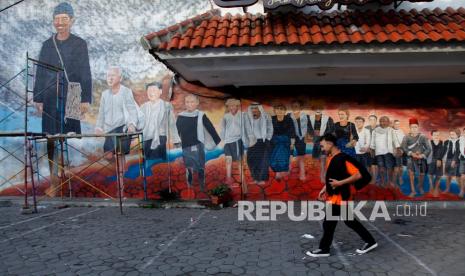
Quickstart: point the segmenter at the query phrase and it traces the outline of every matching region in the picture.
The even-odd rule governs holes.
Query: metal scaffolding
[[[20,112],[24,107],[24,126],[23,131],[6,131],[0,132],[0,138],[24,137],[23,143],[15,148],[11,149],[0,144],[0,148],[7,154],[0,160],[0,164],[12,158],[21,163],[23,168],[19,172],[15,172],[9,177],[1,177],[0,187],[8,183],[19,190],[24,196],[24,208],[28,209],[30,205],[28,197],[32,196],[33,212],[37,212],[37,202],[44,198],[47,194],[39,198],[37,194],[37,184],[46,181],[47,177],[42,174],[39,169],[39,163],[43,160],[49,162],[50,168],[56,168],[60,184],[53,188],[50,194],[55,194],[59,188],[61,194],[61,198],[66,199],[63,188],[66,184],[68,191],[68,199],[73,197],[73,191],[72,180],[77,180],[113,200],[118,200],[121,214],[123,210],[122,194],[124,187],[124,154],[121,150],[121,140],[126,139],[138,141],[130,150],[137,150],[140,174],[143,179],[144,200],[147,199],[146,163],[143,145],[143,132],[125,133],[91,134],[63,134],[64,107],[65,103],[63,69],[47,64],[31,58],[27,55],[26,67],[6,82],[0,85],[0,92],[7,91],[20,99],[23,103],[15,108],[1,102],[10,112],[0,119],[0,124]],[[85,156],[89,156],[84,151],[68,143],[68,139],[101,138],[114,138],[115,148],[114,155],[115,159],[117,186],[118,191],[117,199],[100,189],[89,181],[89,176],[85,178],[79,176],[93,165],[102,161],[107,153],[103,154],[86,166],[78,171],[72,172],[69,156],[69,148]],[[51,87],[56,88],[58,118],[53,117],[43,111],[42,117],[46,116],[60,124],[61,133],[54,135],[29,131],[28,107],[34,102],[30,94],[39,95]],[[49,84],[41,91],[34,91],[33,86],[37,67],[45,68],[49,74],[55,74],[54,82]],[[49,158],[48,153],[40,154],[38,150],[40,143],[52,143],[58,152],[58,158]],[[23,95],[8,87],[9,83],[20,78],[24,77],[25,90]],[[12,181],[23,173],[24,180],[24,190],[19,189]],[[112,170],[108,167],[113,164],[111,162],[102,166],[95,174],[105,169]],[[21,148],[25,151],[22,158],[16,155]],[[50,170],[50,184],[52,188],[52,180],[54,171]],[[30,194],[27,189],[31,189]]]
[[[47,155],[38,156],[36,149],[38,143],[42,142],[53,141],[58,143],[61,156],[56,160],[46,159],[55,166],[62,173],[58,175],[60,179],[60,184],[55,187],[51,186],[52,190],[49,192],[54,193],[59,190],[61,191],[61,197],[64,198],[64,186],[67,185],[69,198],[73,198],[73,191],[72,180],[74,179],[90,187],[108,198],[119,201],[120,210],[123,214],[122,203],[124,188],[124,164],[121,164],[123,155],[121,144],[123,139],[136,139],[137,144],[129,149],[133,150],[137,150],[139,155],[139,166],[140,174],[143,178],[144,201],[147,199],[147,185],[145,171],[145,158],[143,148],[143,136],[142,132],[136,132],[132,133],[118,133],[96,134],[70,134],[48,135],[28,137],[27,149],[28,153],[27,155],[31,163],[31,170],[30,181],[33,187],[35,182],[34,175],[36,175],[36,179],[40,182],[41,175],[37,165],[41,159]],[[71,170],[69,160],[65,161],[65,156],[68,151],[68,147],[86,156],[83,151],[66,143],[67,139],[99,138],[108,137],[115,139],[115,147],[114,154],[117,182],[117,199],[96,186],[87,179],[81,176],[86,171],[93,165],[99,162],[105,158],[106,153],[100,155],[97,159],[78,171],[74,172]],[[34,188],[33,189],[34,208],[36,208],[36,194]],[[99,171],[107,169],[108,164],[102,167]],[[35,161],[36,167],[34,167],[32,159]]]

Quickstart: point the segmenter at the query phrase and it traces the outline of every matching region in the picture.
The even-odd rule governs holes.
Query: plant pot
[[[211,196],[211,201],[213,205],[218,205],[222,203],[222,197],[216,196]]]

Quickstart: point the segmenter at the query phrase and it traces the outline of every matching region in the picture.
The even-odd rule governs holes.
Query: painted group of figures
[[[194,172],[198,174],[200,190],[205,191],[205,151],[214,149],[223,141],[226,161],[226,182],[231,184],[233,163],[237,163],[242,177],[241,181],[243,193],[247,193],[247,184],[243,175],[242,163],[246,162],[254,182],[260,185],[268,181],[270,168],[275,174],[275,178],[280,179],[286,177],[290,172],[290,160],[293,155],[298,163],[300,181],[306,181],[305,160],[307,144],[312,144],[312,158],[320,160],[320,172],[321,182],[325,180],[326,153],[321,150],[320,141],[325,134],[333,134],[337,139],[337,145],[343,152],[354,157],[371,171],[373,178],[373,184],[377,183],[381,186],[398,189],[402,183],[403,166],[407,167],[410,180],[411,196],[416,196],[415,178],[418,178],[417,184],[419,193],[423,195],[425,175],[429,176],[432,194],[438,195],[440,191],[439,187],[441,176],[446,175],[446,192],[450,192],[451,179],[456,178],[461,185],[460,197],[465,191],[465,128],[462,135],[459,129],[450,129],[449,140],[440,141],[440,132],[436,130],[431,131],[431,140],[419,131],[419,121],[413,117],[409,119],[409,133],[405,135],[398,120],[391,121],[386,115],[379,118],[374,115],[369,115],[365,126],[365,118],[357,116],[352,124],[349,120],[349,110],[343,107],[338,110],[338,123],[326,114],[322,107],[315,107],[313,114],[306,114],[300,101],[293,101],[289,112],[284,104],[274,104],[273,109],[273,116],[266,112],[261,104],[252,102],[244,113],[240,100],[232,98],[225,101],[226,111],[221,121],[221,129],[219,134],[206,114],[198,109],[200,98],[191,94],[184,97],[185,111],[181,112],[175,117],[172,104],[161,99],[162,85],[158,82],[147,84],[146,90],[149,101],[145,103],[139,108],[130,89],[121,85],[121,68],[114,67],[109,70],[107,79],[110,89],[103,91],[96,128],[98,132],[116,133],[139,130],[143,131],[145,155],[150,159],[167,159],[167,143],[171,142],[177,147],[181,147],[188,185],[192,185]],[[107,138],[103,150],[113,152],[114,148],[111,138]],[[128,139],[121,150],[125,153],[129,152],[130,142]]]
[[[242,112],[240,101],[236,99],[226,100],[227,111],[221,123],[221,131],[219,135],[206,114],[198,109],[199,101],[198,97],[191,95],[185,97],[185,111],[178,114],[176,118],[171,104],[160,99],[162,91],[160,83],[147,84],[146,89],[149,100],[140,107],[136,104],[131,90],[121,84],[122,72],[119,67],[111,67],[107,73],[108,89],[102,93],[96,127],[96,133],[119,133],[139,130],[143,131],[145,155],[150,159],[159,158],[166,159],[168,136],[174,145],[182,149],[188,185],[192,184],[194,173],[198,174],[201,190],[205,189],[205,151],[214,148],[223,140],[226,159],[226,179],[231,182],[232,163],[237,162],[241,171],[244,157],[255,183],[264,184],[269,178],[269,169],[274,170],[276,178],[282,178],[289,174],[291,155],[295,155],[299,168],[299,177],[303,182],[306,178],[304,157],[308,143],[313,143],[312,157],[321,161],[320,178],[324,182],[326,156],[320,146],[320,137],[330,133],[337,137],[338,147],[344,152],[355,157],[372,171],[374,182],[380,177],[380,185],[396,187],[400,184],[403,165],[408,167],[412,196],[416,195],[415,178],[418,177],[418,183],[423,183],[425,173],[430,176],[435,195],[439,192],[439,182],[444,173],[447,177],[446,193],[450,188],[451,179],[456,177],[461,186],[460,195],[463,196],[465,188],[465,131],[451,130],[447,141],[440,141],[438,132],[433,130],[431,142],[420,132],[417,119],[410,119],[410,132],[406,136],[399,127],[400,121],[394,121],[392,127],[388,117],[381,117],[378,124],[376,116],[369,116],[366,128],[364,117],[355,117],[355,124],[349,121],[349,110],[343,109],[338,111],[339,122],[324,114],[323,107],[315,108],[314,113],[309,115],[302,111],[301,103],[293,102],[289,113],[283,104],[275,104],[273,117],[265,111],[263,106],[257,103],[251,104],[246,112]],[[57,32],[43,43],[39,58],[41,62],[64,68],[63,95],[57,95],[57,74],[41,66],[37,67],[33,99],[38,110],[42,115],[42,131],[49,134],[66,133],[81,133],[80,119],[66,118],[58,106],[66,101],[66,96],[71,88],[70,84],[79,84],[82,116],[87,113],[92,102],[92,79],[86,41],[70,32],[74,21],[74,11],[71,5],[65,2],[56,6],[53,12],[53,25]],[[131,144],[129,139],[117,146],[111,138],[105,138],[104,152],[121,151],[127,153]],[[57,156],[56,141],[50,140],[46,143],[52,179]],[[247,185],[242,177],[243,192],[247,193]],[[419,191],[423,194],[423,185],[418,185]]]

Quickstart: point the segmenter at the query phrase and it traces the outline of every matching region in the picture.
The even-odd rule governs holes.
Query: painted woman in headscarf
[[[295,131],[294,124],[290,116],[286,112],[286,107],[282,104],[278,104],[274,106],[274,112],[276,114],[272,117],[273,131],[273,135],[271,141],[271,145],[270,166],[272,170],[276,173],[275,178],[280,179],[289,173],[289,167],[290,157],[292,152],[294,148],[295,138]]]
[[[254,182],[260,185],[264,184],[269,178],[269,165],[270,143],[273,133],[273,128],[270,115],[264,111],[264,108],[259,103],[252,103],[248,109],[247,118],[251,127],[252,133],[249,143],[249,147],[247,150],[247,163]]]
[[[302,105],[299,101],[295,101],[291,103],[292,112],[289,114],[293,122],[295,131],[295,143],[294,156],[295,156],[299,166],[299,179],[304,182],[306,178],[305,167],[305,159],[304,159],[306,152],[306,147],[305,138],[308,132],[309,128],[309,121],[310,123],[309,117],[302,109]]]
[[[145,102],[141,107],[142,119],[138,128],[142,129],[144,141],[144,152],[147,159],[158,159],[167,160],[167,154],[166,145],[169,139],[173,144],[178,145],[181,141],[177,129],[175,121],[174,112],[172,104],[161,99],[162,91],[162,84],[159,82],[154,82],[146,85],[147,94],[149,101]]]
[[[335,124],[335,134],[337,138],[337,145],[341,151],[355,158],[356,156],[355,146],[359,138],[357,133],[355,124],[349,121],[349,110],[341,107],[338,111],[339,120],[341,120]]]

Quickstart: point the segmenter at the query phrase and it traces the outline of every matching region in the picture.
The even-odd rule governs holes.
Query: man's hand
[[[334,179],[329,179],[329,183],[333,189],[343,185],[345,184],[341,181]]]
[[[128,132],[130,133],[135,132],[135,126],[133,124],[129,124],[128,128]]]
[[[89,111],[90,107],[90,103],[84,102],[82,103],[81,104],[81,108],[80,106],[81,112],[82,116],[83,115]]]
[[[95,133],[99,135],[102,134],[103,134],[103,129],[102,129],[98,127],[95,128]]]
[[[441,160],[437,160],[436,165],[439,169],[440,168],[442,164],[442,161]]]
[[[43,103],[36,103],[38,102],[34,103],[37,110],[39,114],[42,114],[43,112]]]
[[[249,147],[253,147],[257,142],[257,139],[253,136],[249,136]]]
[[[456,168],[456,162],[454,159],[451,163],[451,167],[454,168]]]
[[[174,148],[180,148],[181,147],[181,143],[175,143],[173,144]]]

